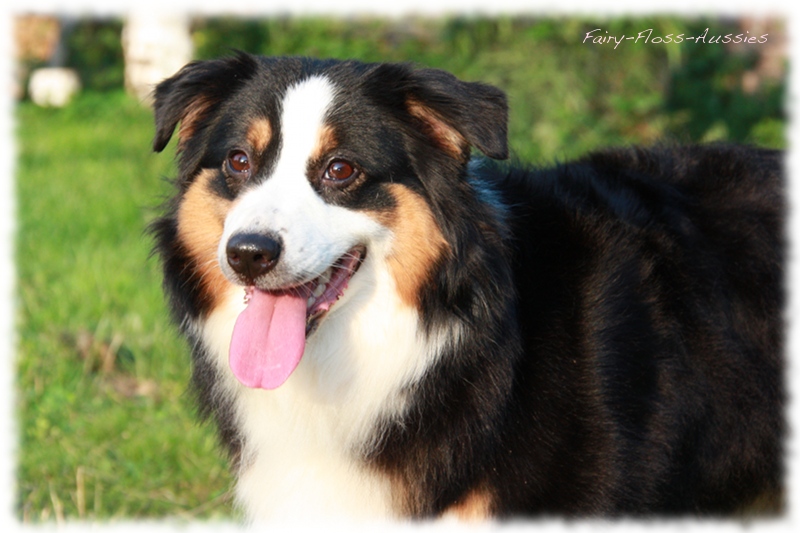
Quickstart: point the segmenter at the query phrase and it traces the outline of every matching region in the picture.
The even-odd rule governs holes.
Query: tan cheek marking
[[[444,512],[444,517],[453,517],[465,522],[477,522],[486,520],[491,518],[492,497],[488,492],[476,489],[469,493],[461,500],[450,507]]]
[[[448,251],[448,245],[427,203],[417,194],[402,185],[392,184],[390,190],[396,201],[396,207],[391,214],[383,214],[380,221],[394,232],[392,250],[388,258],[389,266],[394,278],[399,295],[406,304],[416,307],[419,303],[419,294],[423,285],[429,281],[429,277],[435,264]]]
[[[232,205],[231,201],[219,197],[209,191],[209,183],[214,175],[214,171],[203,171],[195,180],[186,192],[180,205],[177,216],[178,226],[178,238],[186,249],[194,263],[193,270],[201,285],[202,297],[208,301],[212,309],[219,303],[219,299],[232,285],[223,274],[218,264],[217,255],[218,244],[223,232],[224,220]]]
[[[272,138],[272,128],[270,122],[264,117],[253,122],[250,127],[247,134],[247,139],[250,144],[257,153],[263,152],[266,148]]]

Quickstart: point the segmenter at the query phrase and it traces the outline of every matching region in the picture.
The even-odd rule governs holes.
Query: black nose
[[[229,240],[226,247],[227,261],[233,270],[244,277],[248,284],[253,284],[256,278],[272,270],[275,266],[281,253],[282,247],[280,237],[254,233],[240,233],[232,236]]]

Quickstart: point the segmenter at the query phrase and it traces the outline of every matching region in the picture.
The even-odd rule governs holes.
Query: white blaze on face
[[[336,96],[335,88],[327,78],[312,77],[289,88],[283,100],[280,128],[282,142],[274,170],[270,176],[259,176],[263,181],[240,196],[226,218],[223,235],[218,248],[218,258],[223,271],[233,279],[233,274],[226,260],[226,243],[232,235],[242,232],[269,232],[281,236],[283,248],[278,264],[264,279],[271,289],[279,289],[301,281],[308,281],[321,274],[352,247],[364,243],[381,232],[381,226],[368,216],[349,209],[328,204],[312,187],[307,176],[308,162],[316,150],[324,133],[326,115]]]

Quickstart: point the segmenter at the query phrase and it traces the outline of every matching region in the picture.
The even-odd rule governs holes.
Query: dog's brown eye
[[[249,173],[250,167],[250,160],[248,154],[241,150],[235,150],[230,152],[227,160],[229,168],[235,173],[240,174],[244,174]]]
[[[325,178],[335,182],[343,182],[349,180],[358,174],[354,165],[344,160],[333,160],[328,166],[325,173]]]

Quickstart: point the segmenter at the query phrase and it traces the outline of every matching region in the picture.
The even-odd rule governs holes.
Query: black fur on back
[[[414,403],[404,420],[388,424],[371,460],[404,480],[408,488],[406,507],[415,516],[435,516],[477,487],[490,492],[497,515],[729,514],[765,495],[779,501],[782,484],[783,390],[782,386],[783,210],[780,154],[772,151],[721,145],[601,151],[576,162],[538,170],[486,163],[476,178],[501,194],[507,228],[490,228],[484,216],[458,218],[459,230],[471,236],[459,261],[440,266],[439,283],[427,290],[428,316],[434,317],[448,299],[441,292],[462,290],[472,312],[466,321],[468,332],[413,391]],[[499,244],[500,232],[511,234]]]

